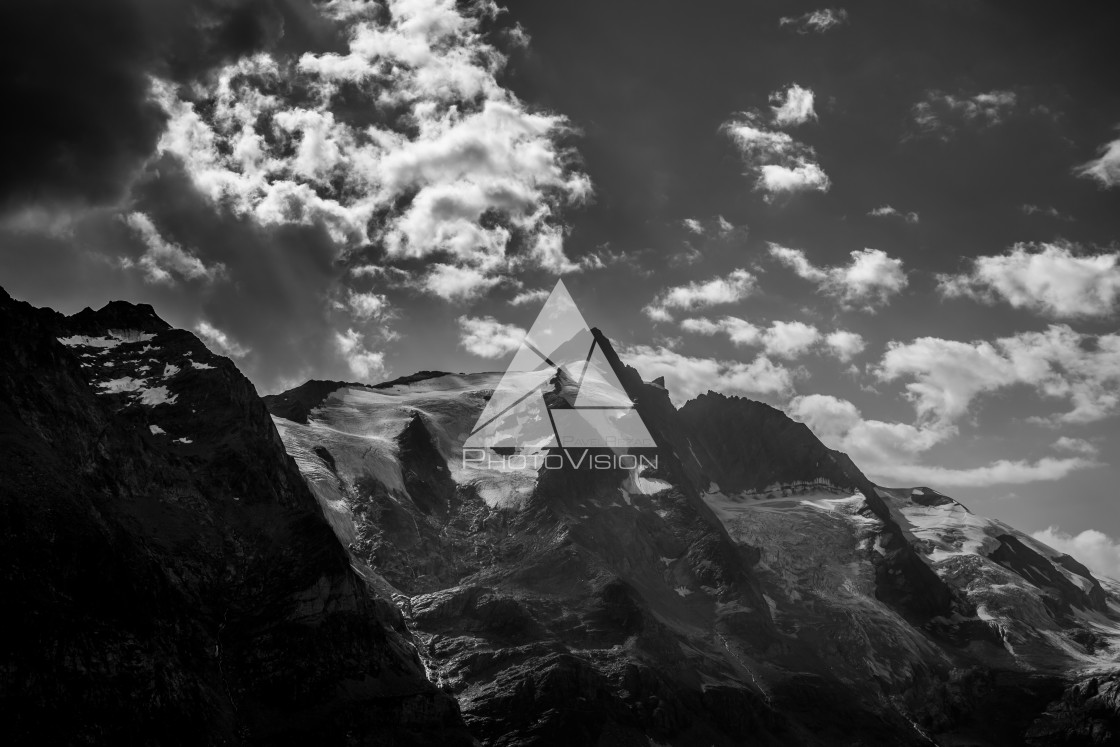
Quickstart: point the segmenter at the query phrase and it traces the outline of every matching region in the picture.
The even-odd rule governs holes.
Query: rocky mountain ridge
[[[68,317],[21,303],[0,292],[0,314],[5,332],[0,353],[0,434],[6,456],[0,474],[3,569],[0,584],[10,626],[0,649],[0,700],[6,715],[0,728],[6,744],[287,744],[471,744],[454,700],[430,684],[393,604],[372,594],[333,535],[253,388],[230,360],[213,355],[189,332],[171,329],[148,307],[116,302]]]
[[[1116,667],[1118,604],[1080,564],[927,488],[892,490],[873,485],[845,455],[829,450],[805,427],[765,404],[709,393],[676,410],[663,390],[621,363],[603,335],[594,332],[657,443],[658,467],[638,474],[574,469],[495,473],[466,467],[457,452],[499,375],[430,373],[377,387],[317,384],[322,400],[306,403],[306,423],[295,423],[273,409],[283,439],[316,493],[335,513],[353,554],[396,588],[407,619],[425,642],[430,671],[459,699],[471,730],[489,744],[605,743],[736,744],[749,737],[762,744],[1024,744],[1050,705],[1085,674]],[[1005,717],[994,722],[983,714],[997,707]]]
[[[805,427],[762,403],[710,393],[675,409],[663,388],[622,363],[603,334],[593,333],[657,444],[657,468],[526,470],[464,464],[461,447],[500,376],[428,371],[377,385],[316,381],[262,400],[230,360],[212,354],[191,333],[172,329],[148,307],[118,302],[67,317],[0,296],[6,332],[0,364],[0,435],[8,458],[0,472],[5,562],[2,590],[18,614],[0,655],[6,743],[145,741],[154,744],[245,744],[249,743],[567,745],[1108,745],[1120,732],[1115,695],[1120,634],[1120,588],[1067,557],[928,488],[885,488],[872,484],[845,455],[828,449]]]

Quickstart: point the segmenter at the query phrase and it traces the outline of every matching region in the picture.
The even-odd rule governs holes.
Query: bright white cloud
[[[860,334],[845,330],[836,330],[828,335],[825,339],[826,344],[832,353],[842,362],[848,362],[865,350],[866,344],[864,339]]]
[[[517,351],[526,337],[526,331],[516,325],[504,324],[489,316],[479,318],[466,316],[461,316],[458,320],[460,328],[460,346],[473,355],[485,358],[500,358]]]
[[[225,332],[205,321],[199,321],[195,327],[195,331],[207,346],[216,353],[234,358],[241,358],[249,353],[250,349],[239,344]]]
[[[145,251],[138,261],[125,258],[120,261],[124,267],[138,266],[143,270],[145,281],[152,283],[173,284],[177,278],[183,280],[213,280],[225,271],[221,263],[208,267],[198,258],[178,245],[164,239],[152,222],[148,215],[138,212],[131,212],[125,218],[125,223],[138,234],[145,245]]]
[[[795,321],[791,322],[775,321],[763,335],[763,344],[766,353],[772,356],[789,360],[794,359],[809,351],[822,338],[818,328],[808,324]]]
[[[714,320],[706,317],[686,318],[680,321],[681,329],[687,332],[708,336],[725,334],[734,345],[741,347],[760,347],[767,356],[791,360],[822,347],[845,363],[864,349],[866,343],[859,334],[839,329],[825,336],[814,326],[801,322],[774,321],[768,327],[762,328],[735,316],[725,316]]]
[[[442,263],[437,263],[430,266],[427,273],[419,281],[419,287],[434,295],[449,301],[468,301],[476,298],[503,281],[503,277],[488,275],[483,271],[467,266],[458,266]]]
[[[701,235],[705,232],[702,223],[698,220],[694,218],[687,218],[682,220],[682,225],[690,232],[697,235]]]
[[[792,417],[806,423],[825,444],[848,454],[870,476],[881,483],[906,486],[925,485],[940,488],[990,486],[1000,484],[1021,484],[1061,479],[1075,471],[1097,466],[1096,462],[1082,457],[1062,458],[1044,458],[1034,462],[1022,460],[1000,460],[979,467],[959,469],[922,464],[916,461],[924,452],[956,435],[956,428],[947,424],[914,425],[865,419],[852,402],[825,395],[808,395],[792,399],[786,409]]]
[[[351,290],[348,295],[347,304],[351,312],[357,319],[364,320],[383,317],[389,310],[389,304],[385,295],[374,293],[359,293]]]
[[[1086,317],[1090,316],[1105,317],[1113,314],[1120,299],[1120,253],[1082,254],[1069,243],[1044,243],[1035,245],[1019,243],[1004,255],[978,257],[973,260],[970,272],[957,275],[938,275],[939,289],[946,296],[966,296],[988,302],[1002,299],[1016,308],[1026,308],[1058,318]]]
[[[560,143],[570,129],[562,117],[529,109],[496,80],[506,60],[481,34],[481,17],[498,13],[491,3],[461,9],[453,0],[391,0],[386,4],[328,3],[321,9],[348,29],[349,49],[344,53],[307,53],[294,62],[265,54],[239,60],[218,70],[213,78],[193,85],[189,94],[167,81],[153,80],[152,96],[170,120],[158,150],[179,157],[197,188],[210,199],[262,224],[319,224],[327,230],[341,253],[375,242],[385,245],[390,261],[440,255],[449,266],[463,269],[464,278],[454,279],[444,269],[434,273],[419,287],[446,298],[466,298],[492,285],[489,281],[524,265],[561,273],[579,268],[564,257],[559,208],[584,200],[591,186]],[[341,115],[356,89],[378,108],[379,116],[364,123]],[[509,253],[515,244],[529,250]]]
[[[1051,526],[1044,530],[1032,533],[1032,537],[1055,550],[1069,555],[1085,565],[1096,575],[1107,577],[1116,580],[1120,580],[1120,543],[1101,532],[1093,529],[1085,530],[1076,535],[1064,532],[1059,527]]]
[[[664,376],[672,400],[678,405],[707,391],[717,391],[730,394],[786,396],[793,390],[794,373],[762,356],[748,363],[688,356],[665,347],[631,346],[622,349],[621,354],[626,362],[637,369],[644,379],[649,380]]]
[[[796,126],[818,118],[814,109],[814,94],[812,90],[804,88],[796,84],[792,84],[788,89],[771,94],[771,102],[776,105],[771,107],[774,124],[780,127]]]
[[[1030,386],[1045,399],[1065,402],[1069,409],[1044,420],[1053,423],[1083,423],[1097,421],[1120,411],[1120,334],[1093,336],[1079,334],[1066,325],[1052,325],[1044,332],[1027,332],[991,341],[965,342],[926,337],[908,343],[890,342],[875,374],[883,381],[908,380],[905,389],[920,418],[929,422],[950,422],[966,415],[976,397],[1018,385]]]
[[[812,11],[796,17],[789,16],[781,17],[779,21],[779,26],[792,26],[799,34],[806,34],[811,32],[824,33],[847,22],[849,13],[843,8],[835,9],[825,8]]]
[[[550,290],[543,288],[521,291],[509,301],[509,305],[518,306],[543,302],[550,294]]]
[[[920,217],[918,213],[913,211],[907,212],[900,211],[889,205],[884,205],[868,212],[868,215],[874,217],[895,217],[903,219],[908,223],[914,224],[920,222]]]
[[[812,264],[805,255],[804,251],[770,243],[769,248],[771,256],[803,278],[816,283],[821,290],[840,299],[845,306],[858,307],[870,310],[888,303],[891,297],[902,291],[908,284],[902,261],[891,257],[881,250],[873,249],[854,250],[850,253],[851,261],[846,265],[822,269]]]
[[[377,351],[371,351],[365,346],[364,336],[351,328],[344,333],[335,333],[336,346],[353,374],[360,379],[368,381],[374,378],[384,378],[386,373],[384,362],[384,353]]]
[[[788,134],[775,128],[800,124],[817,116],[813,110],[813,92],[794,85],[785,91],[774,95],[779,106],[771,109],[768,116],[758,111],[745,112],[723,125],[723,130],[737,146],[748,168],[757,175],[755,188],[766,193],[766,201],[772,201],[776,196],[810,191],[827,192],[831,186],[830,179],[817,162],[813,148],[795,140]]]
[[[1098,158],[1092,160],[1077,167],[1074,172],[1079,176],[1092,179],[1098,182],[1102,188],[1111,188],[1120,185],[1120,137],[1100,147]]]
[[[756,288],[756,277],[746,269],[736,269],[724,277],[715,277],[705,281],[694,281],[687,284],[666,289],[657,295],[654,300],[643,310],[650,318],[659,321],[665,321],[672,318],[672,310],[691,310],[738,302],[747,297]]]

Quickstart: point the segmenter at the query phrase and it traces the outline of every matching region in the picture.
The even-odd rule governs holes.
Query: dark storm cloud
[[[301,3],[241,0],[124,0],[46,0],[35,2],[13,2],[0,5],[0,69],[5,71],[5,103],[8,114],[0,125],[6,156],[0,182],[0,211],[31,205],[101,204],[119,199],[132,176],[152,152],[164,125],[164,115],[148,98],[148,75],[154,73],[177,80],[188,80],[225,61],[254,50],[273,48],[289,37],[293,46],[328,45],[333,41],[330,28]]]

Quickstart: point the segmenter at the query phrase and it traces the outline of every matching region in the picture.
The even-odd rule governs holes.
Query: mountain
[[[825,447],[806,426],[757,401],[708,393],[676,409],[660,382],[644,382],[596,329],[594,341],[656,444],[644,462],[565,459],[544,469],[499,450],[482,460],[464,458],[463,445],[503,375],[426,371],[379,385],[314,380],[283,394],[260,398],[231,361],[210,353],[192,333],[171,328],[149,307],[118,302],[67,317],[0,294],[0,391],[2,582],[10,629],[0,645],[1,734],[5,743],[485,745],[1105,745],[1120,736],[1120,583],[1096,578],[1080,563],[927,487],[887,488],[871,483],[848,457]],[[545,397],[568,398],[579,386],[560,372]]]
[[[466,723],[482,743],[497,745],[603,744],[945,745],[1106,744],[1119,735],[1116,704],[1120,600],[1081,564],[926,487],[891,489],[872,484],[848,457],[825,447],[806,426],[761,402],[709,393],[675,409],[661,384],[643,382],[596,329],[596,339],[657,443],[657,468],[596,470],[566,462],[561,469],[465,461],[462,446],[502,375],[429,372],[377,386],[319,382],[266,399],[283,440],[355,561],[376,573],[400,606],[434,678],[459,700]],[[297,399],[301,418],[286,417]]]
[[[398,610],[356,573],[280,439],[263,402],[230,360],[211,354],[198,339],[161,321],[150,307],[117,302],[68,317],[20,303],[0,290],[0,437],[5,457],[0,472],[0,593],[5,603],[6,632],[0,645],[0,733],[5,744],[472,744],[454,699],[431,685]]]

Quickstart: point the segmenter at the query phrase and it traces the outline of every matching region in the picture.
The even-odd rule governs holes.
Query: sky
[[[1120,91],[1114,72],[1116,4],[941,0],[842,3],[598,0],[483,2],[330,0],[105,0],[57,0],[0,9],[0,54],[10,114],[0,125],[10,149],[0,181],[0,283],[15,297],[70,313],[118,298],[152,304],[161,316],[233,358],[264,394],[315,378],[373,382],[422,370],[502,371],[560,276],[585,315],[648,380],[663,375],[677,404],[710,389],[767,401],[807,424],[881,484],[931,486],[1120,576],[1117,448],[1120,443]]]

